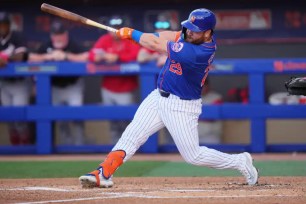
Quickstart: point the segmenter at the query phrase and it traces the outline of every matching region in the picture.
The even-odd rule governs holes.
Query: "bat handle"
[[[116,33],[118,30],[114,28],[98,23],[89,19],[87,19],[86,22],[87,25],[91,25],[97,27],[98,27],[105,30]]]

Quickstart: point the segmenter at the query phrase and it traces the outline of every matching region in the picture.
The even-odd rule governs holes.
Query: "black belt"
[[[164,90],[159,90],[160,95],[163,97],[167,98],[171,95],[170,94],[169,92],[162,91]]]
[[[159,92],[162,97],[168,98],[169,97],[171,93],[169,92],[164,91],[160,89],[159,88]],[[192,99],[188,99],[180,98],[182,100],[190,100]]]

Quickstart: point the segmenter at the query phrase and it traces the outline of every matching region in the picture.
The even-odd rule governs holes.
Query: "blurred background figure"
[[[200,144],[217,144],[221,143],[223,129],[221,121],[211,120],[201,120],[200,118],[199,123],[199,140]],[[205,105],[214,105],[221,104],[223,101],[222,95],[213,90],[209,82],[209,78],[206,78],[204,85],[202,89],[202,104]]]
[[[249,102],[249,90],[248,86],[240,88],[238,87],[230,88],[227,93],[227,100],[225,101],[232,103],[239,103],[248,104]]]
[[[25,41],[20,34],[15,32],[11,31],[11,22],[9,14],[6,12],[0,12],[0,68],[5,68],[8,62],[19,62],[27,60],[27,49],[25,45]],[[31,87],[31,79],[23,77],[9,77],[7,78],[2,78],[0,82],[1,94],[1,104],[4,106],[25,106],[30,103]],[[16,122],[9,124],[9,130],[10,140],[11,144],[15,145],[24,144],[32,144],[34,138],[29,129],[28,123],[20,122]]]
[[[139,51],[140,47],[136,44],[131,41],[127,40],[122,40],[116,36],[116,34],[110,31],[108,34],[102,35],[94,45],[90,51],[89,57],[90,61],[97,63],[113,64],[118,63],[126,63],[136,61],[137,55]],[[131,76],[104,76],[101,85],[101,95],[104,105],[129,105],[135,103],[135,92],[138,88],[138,77],[133,75]],[[125,121],[116,121],[111,123],[111,139],[113,144],[116,143],[125,129],[129,122]],[[110,27],[119,28],[126,26],[124,19],[120,15],[116,15],[111,17],[108,23]]]
[[[158,67],[162,67],[164,65],[167,58],[167,56],[159,53],[155,51],[150,50],[146,48],[142,47],[139,52],[137,58],[137,60],[139,63],[143,63],[151,61],[156,60],[156,64]],[[154,23],[155,32],[160,32],[170,30],[171,25],[169,21],[165,18],[163,16],[159,16],[158,20]]]
[[[50,40],[40,46],[36,53],[30,53],[29,60],[33,62],[58,61],[65,61],[78,62],[87,61],[88,57],[88,52],[83,49],[80,45],[70,38],[69,33],[64,24],[60,21],[54,21],[51,26],[50,31]],[[72,77],[52,77],[52,105],[58,105],[79,106],[83,105],[83,94],[84,84],[83,79],[77,76]],[[59,122],[59,128],[60,144],[69,144],[82,145],[84,142],[84,126],[82,121],[74,121],[71,128],[69,122]]]
[[[269,104],[274,105],[285,105],[285,104],[289,105],[293,105],[300,104],[300,98],[302,97],[295,95],[290,95],[286,92],[275,92],[270,95],[268,99],[269,100]]]

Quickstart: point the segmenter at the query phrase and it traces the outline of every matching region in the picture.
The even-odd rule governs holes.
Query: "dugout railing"
[[[62,63],[12,63],[0,70],[0,77],[15,76],[35,76],[36,88],[36,104],[24,107],[0,107],[0,122],[25,121],[31,121],[36,123],[36,144],[24,146],[0,146],[0,154],[40,154],[63,153],[83,153],[106,152],[111,151],[112,145],[85,145],[81,146],[65,145],[57,145],[53,144],[52,122],[56,120],[115,120],[126,119],[131,120],[138,106],[137,105],[125,106],[117,106],[85,105],[81,107],[51,106],[51,89],[50,82],[51,76],[66,76],[79,75],[83,76],[104,75],[124,75],[135,74],[139,75],[140,81],[140,95],[142,100],[156,87],[156,76],[159,70],[154,63],[142,64],[133,63],[108,66],[83,63],[79,63],[61,62]],[[298,73],[306,75],[306,59],[231,59],[229,60],[216,60],[210,75],[233,75],[242,74],[248,76],[249,88],[249,104],[235,104],[225,103],[221,105],[209,105],[203,106],[203,114],[199,117],[206,119],[229,120],[227,119],[250,120],[250,144],[229,144],[207,145],[208,146],[223,151],[238,152],[242,151],[259,152],[273,152],[306,151],[306,140],[304,144],[267,144],[266,139],[266,119],[306,119],[306,105],[283,105],[273,106],[265,103],[265,74],[294,74]],[[178,151],[174,145],[159,145],[157,135],[154,135],[141,147],[140,152],[146,153],[173,152]]]

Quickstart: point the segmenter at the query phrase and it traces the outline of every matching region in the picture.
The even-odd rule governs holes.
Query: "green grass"
[[[95,169],[99,163],[99,161],[19,161],[13,161],[9,162],[0,162],[0,178],[61,178],[78,177],[83,174]],[[185,177],[202,176],[236,176],[241,175],[237,172],[232,170],[216,170],[204,167],[195,166],[182,162],[152,161],[129,161],[118,169],[115,176],[122,177],[150,177],[173,176]],[[261,176],[306,176],[306,161],[259,161],[254,163],[258,169],[259,168]]]

